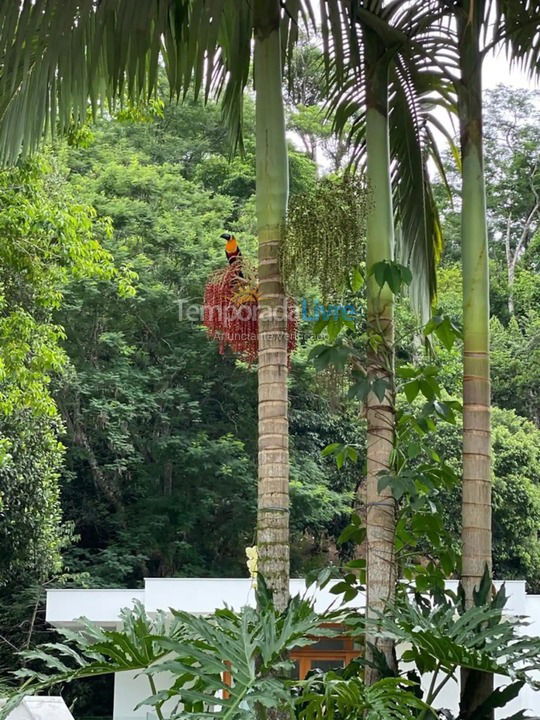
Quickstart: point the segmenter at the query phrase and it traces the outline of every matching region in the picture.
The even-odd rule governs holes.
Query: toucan
[[[239,247],[237,242],[235,236],[227,233],[223,233],[220,237],[226,240],[225,251],[229,264],[231,265],[243,256]]]
[[[225,251],[228,261],[229,265],[233,265],[242,258],[242,254],[239,247],[237,242],[235,236],[228,233],[223,233],[220,237],[226,240]],[[245,277],[239,268],[237,271],[237,277],[240,278]]]

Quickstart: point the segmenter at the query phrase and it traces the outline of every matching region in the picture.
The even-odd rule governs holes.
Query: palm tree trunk
[[[286,300],[279,265],[280,248],[283,237],[288,196],[288,162],[282,89],[280,26],[280,0],[256,0],[254,8],[254,30],[255,34],[254,67],[256,95],[256,204],[259,242],[259,363],[258,376],[259,398],[259,428],[258,559],[258,569],[273,592],[276,606],[282,610],[289,598],[289,466],[288,443],[288,369]]]
[[[473,591],[479,584],[486,567],[491,571],[491,464],[490,419],[489,324],[489,280],[482,128],[482,86],[481,81],[482,55],[479,49],[479,32],[484,3],[474,0],[466,0],[457,19],[460,48],[461,84],[459,95],[459,107],[462,151],[462,243],[464,350],[463,419],[462,580],[467,604],[473,604]],[[462,689],[461,706],[464,719],[472,716],[476,708],[494,688],[492,675],[462,670]]]
[[[367,614],[382,610],[386,602],[394,598],[396,579],[396,566],[394,543],[396,509],[394,500],[389,489],[378,491],[379,473],[390,468],[395,432],[393,345],[394,335],[393,310],[393,295],[387,284],[381,290],[374,277],[369,276],[367,287],[368,333],[381,339],[368,350],[368,374],[371,380],[383,378],[388,388],[382,403],[372,392],[367,399],[367,480],[366,484],[367,574]],[[367,159],[367,179],[370,195],[367,223],[367,269],[380,261],[394,259],[394,232],[390,170],[388,111],[387,67],[379,62],[370,66],[370,54],[378,49],[373,47],[374,41],[366,31],[365,45],[367,89],[366,137]],[[366,638],[366,657],[371,658],[370,642],[383,652],[390,667],[395,665],[393,645],[390,640],[375,637],[367,633]],[[368,667],[366,671],[366,682],[370,684],[376,681],[379,673]]]

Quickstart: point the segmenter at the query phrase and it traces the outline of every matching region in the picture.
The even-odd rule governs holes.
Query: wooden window
[[[319,669],[323,671],[340,668],[345,666],[360,654],[360,650],[351,637],[339,636],[330,638],[322,638],[317,642],[307,647],[299,648],[291,652],[291,658],[295,664],[295,677],[303,680],[312,669]]]

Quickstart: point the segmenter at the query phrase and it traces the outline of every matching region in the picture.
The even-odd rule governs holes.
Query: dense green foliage
[[[540,212],[539,196],[540,184],[539,158],[540,134],[535,93],[501,86],[487,93],[485,114],[486,154],[486,176],[491,284],[490,288],[492,364],[491,370],[493,402],[500,407],[512,409],[540,426],[539,366],[540,368],[538,303],[540,298],[539,264]],[[458,203],[451,204],[444,190],[440,188],[439,196],[442,203],[446,246],[443,262],[446,267],[452,266],[459,260],[459,238]],[[452,312],[458,313],[460,273],[456,268],[453,276],[455,283],[448,284]],[[450,160],[449,176],[454,198],[459,198],[457,175]],[[444,286],[440,297],[443,303]]]
[[[540,588],[540,543],[537,530],[540,526],[540,488],[538,480],[540,476],[540,430],[529,421],[517,415],[514,411],[493,408],[492,420],[493,472],[494,476],[493,493],[494,573],[496,578],[518,579],[527,578],[530,591],[537,592]],[[435,446],[442,456],[453,459],[453,466],[458,473],[461,467],[458,462],[461,440],[461,425],[445,425],[440,428]],[[457,538],[460,526],[459,489],[455,488],[448,496],[444,504],[446,511],[446,522]]]
[[[200,307],[204,284],[211,271],[224,263],[221,230],[231,227],[240,237],[244,253],[254,252],[251,232],[254,179],[252,138],[247,134],[245,158],[227,164],[227,146],[218,131],[220,117],[214,107],[188,106],[167,108],[164,117],[150,124],[106,123],[96,128],[89,148],[72,148],[64,156],[75,191],[111,221],[114,232],[107,244],[118,262],[128,262],[138,276],[136,296],[119,299],[111,283],[84,280],[71,285],[58,321],[66,328],[66,348],[72,366],[58,384],[57,399],[66,426],[67,464],[63,506],[81,539],[71,555],[70,568],[90,572],[93,584],[138,584],[145,575],[245,575],[245,547],[253,542],[256,482],[254,425],[256,421],[256,380],[254,372],[229,356],[222,359],[200,325]],[[293,409],[292,524],[299,546],[309,537],[307,552],[316,550],[329,532],[335,535],[349,505],[350,478],[337,477],[330,461],[320,459],[320,450],[347,421],[330,412],[324,398],[319,397],[310,371],[301,363],[293,371]],[[303,190],[311,184],[315,168],[302,156],[292,153],[293,186]],[[195,128],[210,125],[203,139]],[[293,563],[300,569],[301,551]],[[161,151],[174,145],[174,154]],[[197,156],[197,141],[203,145]]]
[[[51,378],[63,368],[67,359],[62,343],[65,333],[52,316],[61,303],[66,283],[73,278],[91,276],[109,278],[118,292],[118,277],[108,253],[99,246],[98,238],[109,234],[108,220],[97,220],[93,208],[75,202],[57,170],[37,160],[14,170],[0,174],[0,190],[2,241],[0,255],[0,589],[14,579],[28,581],[45,579],[60,568],[59,553],[65,531],[60,530],[61,511],[59,501],[58,475],[62,462],[62,448],[57,440],[61,424],[50,389]]]

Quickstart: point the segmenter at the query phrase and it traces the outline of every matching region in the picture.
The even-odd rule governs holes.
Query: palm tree
[[[486,570],[491,573],[492,562],[491,499],[490,385],[489,339],[489,278],[483,146],[482,65],[488,51],[498,45],[506,45],[511,57],[528,66],[532,72],[540,72],[540,8],[527,0],[462,0],[449,4],[443,0],[443,9],[449,9],[455,21],[459,76],[455,78],[461,139],[462,195],[461,221],[463,284],[463,485],[462,508],[462,583],[467,604],[471,607],[477,589]],[[471,717],[493,689],[493,676],[464,669],[462,673],[461,710],[463,718]]]
[[[283,610],[289,598],[289,482],[287,378],[288,374],[286,299],[279,265],[280,251],[284,233],[288,196],[288,164],[282,86],[280,22],[281,11],[279,1],[255,0],[254,31],[255,39],[254,62],[256,97],[256,176],[257,188],[256,203],[259,243],[259,282],[260,290],[258,387],[259,391],[259,491],[257,543],[260,561],[259,570],[275,593],[276,606]]]
[[[462,222],[464,317],[464,376],[463,585],[469,605],[486,568],[491,569],[491,498],[489,415],[489,297],[487,241],[483,168],[481,78],[482,61],[488,50],[504,43],[512,56],[535,73],[540,69],[540,8],[527,0],[467,0],[414,3],[389,3],[386,8],[375,0],[357,2],[354,12],[362,28],[364,72],[367,78],[364,101],[366,112],[359,125],[365,124],[365,143],[360,132],[359,148],[367,157],[368,175],[370,151],[369,114],[378,123],[383,122],[385,105],[380,99],[370,114],[369,63],[377,41],[389,50],[382,58],[395,73],[393,85],[391,73],[389,87],[392,104],[403,97],[399,123],[393,123],[390,112],[390,149],[397,149],[394,176],[395,217],[400,223],[405,244],[413,238],[413,253],[427,248],[414,237],[414,215],[408,214],[411,204],[407,193],[426,167],[417,161],[415,175],[407,174],[414,164],[402,161],[412,147],[428,146],[439,167],[440,161],[431,135],[415,145],[408,140],[406,110],[411,100],[416,109],[412,114],[413,137],[429,132],[419,104],[414,102],[414,91],[427,89],[427,99],[453,111],[456,97],[461,132],[463,185]],[[368,512],[375,506],[384,551],[379,552],[381,573],[386,572],[387,591],[391,589],[390,507],[388,500],[372,491],[368,500]],[[463,673],[462,711],[467,718],[491,691],[492,679],[480,673]],[[391,444],[387,421],[384,433],[373,441],[372,446],[381,450],[375,469],[384,465],[383,442],[388,453]],[[382,298],[381,305],[386,302],[386,323],[378,323],[391,338],[391,300]],[[374,603],[369,567],[375,566],[369,557],[370,520],[368,514],[368,604]],[[413,198],[424,197],[424,209],[431,210],[432,195],[415,190]],[[368,225],[368,248],[385,225],[373,220],[375,238],[371,239]],[[376,158],[388,157],[381,141]],[[386,256],[374,255],[378,259],[390,259],[391,245],[386,245]],[[350,98],[345,98],[343,116],[350,112]],[[491,34],[490,42],[481,48],[481,39]],[[368,455],[368,488],[374,485],[370,472]],[[358,55],[353,65],[361,68],[362,54]],[[415,277],[423,281],[431,275],[424,272]],[[378,39],[369,44],[369,33],[376,35]],[[416,288],[415,299],[425,306]],[[437,125],[436,119],[431,116],[428,121]],[[422,252],[424,258],[431,258],[430,253]],[[422,237],[426,239],[433,233],[424,233]]]
[[[287,348],[286,302],[278,262],[288,199],[288,165],[282,93],[282,60],[290,53],[296,40],[299,23],[307,8],[300,0],[49,0],[24,0],[2,4],[0,11],[0,45],[3,69],[0,79],[0,162],[15,162],[20,155],[35,151],[46,133],[64,132],[86,120],[89,107],[94,117],[98,110],[123,100],[144,101],[154,94],[160,69],[164,66],[172,96],[181,97],[191,88],[196,96],[204,89],[205,96],[221,96],[224,115],[234,145],[241,145],[242,97],[248,81],[254,40],[254,72],[256,92],[256,200],[259,241],[260,314],[259,349],[259,469],[258,536],[259,569],[274,592],[276,605],[281,609],[287,603],[289,582],[289,538]]]
[[[370,380],[383,380],[387,388],[382,400],[373,392],[367,397],[367,470],[365,496],[367,540],[367,607],[368,615],[382,610],[394,597],[397,578],[397,565],[394,551],[396,515],[395,501],[389,487],[379,491],[379,475],[391,471],[395,437],[394,347],[393,292],[387,284],[380,287],[372,270],[378,263],[395,261],[396,255],[413,269],[412,299],[421,319],[427,320],[435,287],[435,268],[441,245],[440,226],[426,167],[428,153],[440,164],[430,125],[437,122],[428,111],[434,104],[452,102],[443,75],[432,61],[440,38],[429,27],[435,23],[429,14],[409,4],[391,3],[386,7],[382,0],[352,2],[352,33],[348,49],[349,63],[345,81],[338,73],[334,93],[338,130],[352,121],[351,140],[356,161],[364,164],[369,192],[367,227],[367,321],[372,340],[368,349],[367,371]],[[390,667],[395,665],[393,645],[389,639],[367,634],[366,639],[366,657],[372,657],[372,645],[381,651]],[[373,682],[379,677],[376,668],[367,668],[366,681]],[[431,96],[435,88],[440,92],[439,99]],[[421,48],[429,42],[429,53]],[[400,242],[396,243],[396,225]]]
[[[391,461],[395,438],[394,343],[393,292],[386,283],[381,289],[371,273],[367,285],[367,320],[369,332],[377,339],[368,349],[367,372],[372,380],[383,379],[388,386],[382,401],[373,392],[368,396],[366,409],[367,427],[367,465],[366,486],[367,612],[381,611],[394,597],[397,578],[397,566],[394,554],[396,514],[395,500],[389,487],[381,491],[378,487],[379,473],[391,471]],[[364,25],[363,30],[365,74],[365,107],[366,178],[371,196],[366,227],[366,264],[369,271],[377,262],[394,260],[395,254],[394,224],[390,169],[388,95],[389,77],[389,64],[383,59],[387,48],[377,35]],[[390,668],[395,666],[392,641],[380,637],[378,644]],[[366,678],[368,685],[377,679],[375,669],[367,667]],[[374,10],[380,12],[383,2],[378,2]],[[366,657],[371,656],[371,648],[366,646]],[[376,644],[378,640],[368,637],[368,642]]]
[[[485,188],[483,162],[481,75],[482,69],[482,55],[480,51],[480,33],[482,25],[483,2],[466,0],[456,13],[459,59],[461,75],[458,87],[458,109],[461,137],[462,187],[461,233],[462,237],[463,311],[464,346],[463,351],[463,474],[462,497],[462,561],[461,578],[467,604],[472,606],[474,589],[478,586],[486,567],[491,574],[492,563],[491,500],[490,384],[489,355],[489,278]],[[490,675],[462,670],[462,709],[469,718],[475,709],[493,691],[493,679]]]

